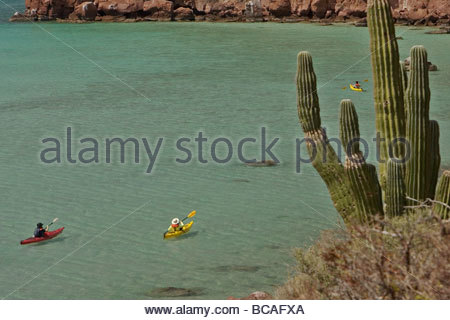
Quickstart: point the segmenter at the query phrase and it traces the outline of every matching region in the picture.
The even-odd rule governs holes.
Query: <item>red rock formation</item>
[[[99,15],[118,16],[124,16],[128,17],[139,16],[157,20],[172,20],[174,16],[174,10],[181,8],[189,9],[195,14],[214,16],[218,18],[237,17],[244,18],[246,5],[249,0],[108,0],[93,0]],[[277,18],[282,18],[293,15],[306,18],[333,19],[356,19],[365,17],[365,12],[368,0],[251,0],[255,6],[258,2],[260,12],[265,15],[266,19]],[[450,18],[450,0],[389,0],[392,6],[394,18],[412,23],[416,22],[431,24],[448,22]],[[43,19],[68,18],[71,13],[76,13],[71,17],[79,17],[84,19],[76,9],[80,5],[86,0],[25,0],[26,10],[23,16]],[[179,16],[192,15],[186,10],[181,10]]]
[[[192,9],[184,7],[180,7],[174,11],[174,20],[179,21],[191,21],[195,20],[195,17]]]
[[[173,0],[174,6],[175,8],[184,7],[189,8],[193,8],[195,7],[194,0]]]
[[[69,19],[74,20],[85,20],[92,21],[96,18],[97,14],[97,7],[93,4],[95,3],[88,1],[90,2],[84,2],[80,4],[75,7],[73,12],[69,15]]]
[[[272,15],[276,17],[283,17],[291,15],[291,5],[290,0],[261,0],[261,3],[264,8]]]
[[[173,2],[166,0],[151,0],[143,2],[143,10],[144,14],[148,16],[149,19],[163,21],[168,21],[172,19],[174,6]]]

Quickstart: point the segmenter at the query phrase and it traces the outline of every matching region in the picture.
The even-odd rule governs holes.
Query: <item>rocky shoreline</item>
[[[367,0],[95,0],[91,1],[79,0],[25,0],[26,11],[22,13],[16,12],[9,21],[50,21],[73,22],[129,22],[152,21],[208,21],[231,22],[263,22],[268,21],[289,23],[305,21],[326,23],[339,22],[354,22],[356,26],[365,26]],[[393,16],[397,24],[436,26],[450,26],[450,3],[446,0],[390,0],[393,10]]]

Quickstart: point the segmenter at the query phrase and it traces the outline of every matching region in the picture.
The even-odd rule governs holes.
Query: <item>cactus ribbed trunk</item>
[[[430,120],[429,125],[429,133],[428,137],[429,145],[429,156],[430,154],[429,162],[430,160],[429,169],[429,179],[428,198],[434,199],[435,195],[436,185],[437,184],[439,171],[441,160],[440,154],[439,139],[440,134],[438,122],[434,120]]]
[[[321,128],[321,124],[319,100],[317,92],[317,82],[313,67],[312,56],[307,52],[299,52],[297,63],[298,61],[297,83],[298,115],[302,128],[305,133],[319,130]]]
[[[428,194],[430,178],[430,154],[428,137],[429,131],[429,111],[430,97],[427,52],[422,46],[414,46],[411,50],[411,60],[409,81],[405,96],[406,112],[407,116],[406,137],[410,147],[410,155],[406,162],[405,175],[406,192],[408,196],[421,201],[425,200]]]
[[[407,90],[408,84],[408,76],[405,64],[406,63],[402,62],[400,63],[402,75],[402,88],[404,92]]]
[[[370,45],[374,86],[374,101],[376,117],[376,129],[380,136],[385,141],[380,141],[380,162],[379,166],[380,174],[380,181],[383,189],[386,181],[386,162],[389,157],[389,147],[391,144],[393,156],[397,158],[403,158],[404,148],[401,143],[392,144],[392,141],[397,138],[404,138],[405,134],[405,119],[402,75],[399,58],[398,46],[395,34],[395,30],[391,13],[391,9],[388,0],[369,0],[367,8],[367,15],[368,27],[370,35]]]
[[[407,196],[422,201],[428,198],[435,199],[432,210],[447,219],[450,215],[450,171],[446,171],[437,183],[440,163],[439,136],[439,126],[437,122],[429,119],[430,92],[429,87],[427,52],[422,46],[416,46],[411,49],[410,76],[408,76],[404,65],[400,63],[398,48],[389,0],[368,0],[367,12],[374,86],[374,97],[377,137],[377,160],[379,160],[379,180],[374,166],[366,163],[359,144],[360,137],[358,119],[354,105],[349,99],[341,101],[340,126],[340,138],[346,154],[344,166],[340,161],[334,150],[330,145],[325,131],[321,126],[320,112],[316,81],[311,56],[306,52],[300,52],[298,56],[297,85],[298,115],[306,139],[308,151],[313,165],[326,184],[336,209],[346,222],[357,219],[361,222],[369,222],[374,214],[385,214],[389,216],[397,216],[406,212]],[[385,202],[383,208],[383,195]]]
[[[334,150],[329,143],[324,129],[320,127],[321,123],[319,101],[317,94],[316,77],[313,67],[312,58],[308,52],[301,52],[298,54],[297,85],[297,98],[298,114],[301,125],[304,132],[308,151],[312,160],[312,164],[324,181],[329,191],[331,198],[336,209],[345,220],[356,215],[356,208],[351,190],[342,165]]]
[[[443,203],[450,207],[450,171],[446,170],[442,175],[439,180],[436,190],[435,200]],[[450,209],[447,207],[439,203],[434,203],[432,208],[433,212],[439,215],[443,219],[448,219],[450,216]]]
[[[346,153],[346,159],[344,169],[354,195],[357,208],[357,217],[360,222],[370,221],[372,216],[377,214],[382,215],[383,211],[381,190],[375,166],[366,163],[364,157],[361,152],[359,146],[360,133],[359,130],[358,117],[354,106],[351,100],[342,100],[340,107],[340,139]]]
[[[405,190],[405,186],[403,176],[403,169],[401,164],[389,159],[388,162],[387,174],[386,191],[385,190],[386,215],[391,216],[397,216],[402,214],[406,203]]]

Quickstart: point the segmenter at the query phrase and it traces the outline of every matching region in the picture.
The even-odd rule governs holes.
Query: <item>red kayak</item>
[[[63,232],[64,228],[64,227],[52,231],[46,232],[44,237],[31,237],[27,239],[21,241],[20,244],[22,245],[40,242],[52,239],[53,238],[54,238]]]

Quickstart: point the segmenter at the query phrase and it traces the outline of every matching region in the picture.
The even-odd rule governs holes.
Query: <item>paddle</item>
[[[193,211],[189,213],[186,217],[181,220],[182,222],[189,218],[191,218],[195,216],[196,212],[196,210],[193,210]],[[164,240],[165,236],[169,231],[166,231],[165,233],[164,231],[163,238]]]
[[[53,218],[53,221],[47,225],[45,229],[48,230],[49,225],[50,226],[59,220],[59,218],[55,218],[54,220]]]
[[[196,210],[194,210],[188,214],[189,215],[180,221],[185,221],[186,219],[191,218],[194,216],[195,216],[196,212]]]

